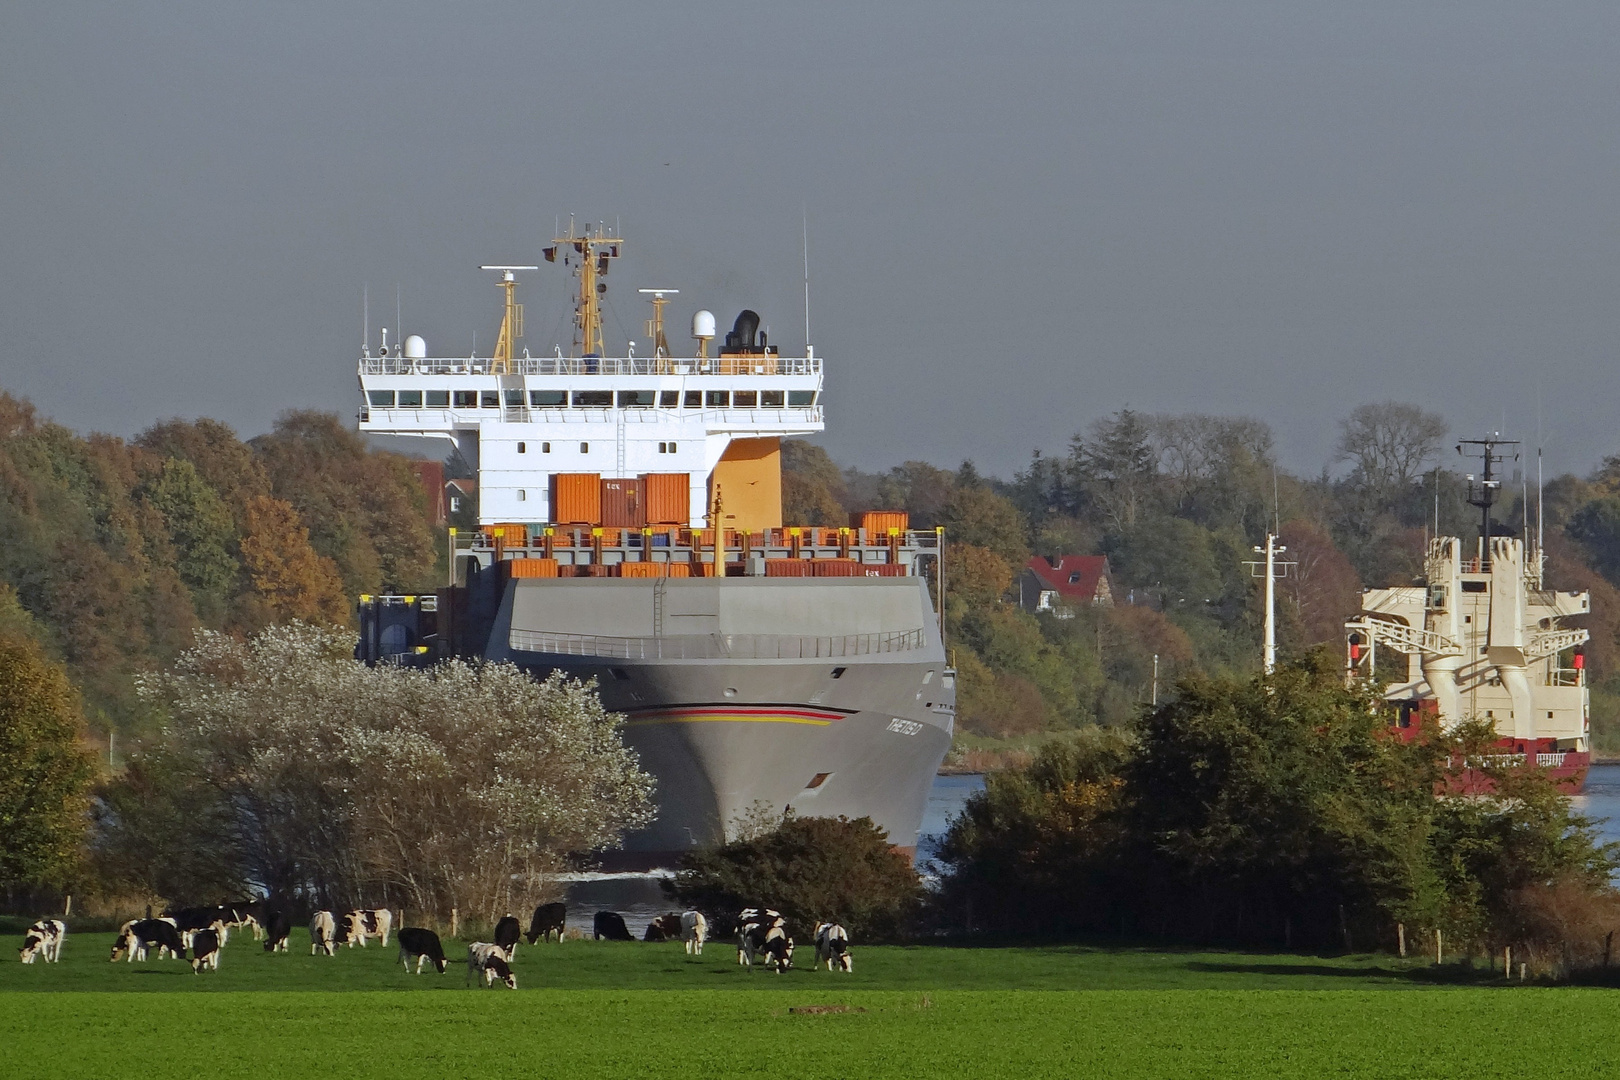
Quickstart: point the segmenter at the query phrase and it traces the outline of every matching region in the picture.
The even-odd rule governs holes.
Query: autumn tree
[[[291,505],[285,501],[259,495],[248,502],[244,516],[245,534],[241,541],[242,563],[253,590],[250,600],[262,609],[265,622],[296,620],[339,623],[347,619],[349,605],[335,566],[310,547],[308,531]]]
[[[48,659],[36,641],[15,629],[19,619],[0,629],[0,887],[58,883],[77,864],[88,823],[87,789],[95,773],[93,761],[83,744],[84,724],[78,695],[61,665]],[[0,596],[0,605],[15,606],[10,594]]]
[[[783,440],[782,449],[783,521],[791,526],[842,526],[846,520],[845,510],[839,499],[843,486],[842,474],[823,448],[799,439]]]
[[[1340,436],[1335,449],[1336,460],[1351,464],[1351,481],[1374,500],[1386,504],[1411,487],[1437,453],[1448,429],[1443,417],[1414,405],[1390,401],[1357,406],[1340,425]]]

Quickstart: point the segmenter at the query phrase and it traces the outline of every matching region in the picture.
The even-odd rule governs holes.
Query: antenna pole
[[[808,241],[807,208],[802,211],[803,237],[803,257],[805,328],[806,354],[807,358],[813,355],[810,332],[810,302],[808,260]]]
[[[1286,553],[1286,547],[1276,543],[1278,536],[1268,531],[1264,548],[1256,545],[1252,550],[1258,554],[1264,554],[1264,561],[1257,560],[1246,562],[1252,573],[1257,573],[1262,566],[1265,577],[1264,600],[1265,605],[1263,651],[1262,657],[1264,674],[1269,675],[1275,671],[1276,661],[1275,583],[1280,569],[1285,574],[1288,567],[1297,564],[1290,562],[1277,562],[1277,556]]]
[[[362,353],[369,356],[369,285],[363,283],[363,330]]]

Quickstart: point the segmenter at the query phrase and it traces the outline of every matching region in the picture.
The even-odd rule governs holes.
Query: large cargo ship
[[[608,354],[601,325],[604,278],[623,249],[624,239],[604,227],[570,228],[544,252],[577,278],[573,342],[537,357],[518,347],[524,328],[516,276],[538,266],[491,266],[504,293],[504,314],[492,355],[435,359],[418,335],[362,347],[360,431],[448,440],[477,474],[478,528],[451,532],[451,582],[434,597],[363,597],[361,656],[377,662],[427,662],[449,655],[509,661],[540,675],[556,670],[596,680],[605,706],[627,716],[625,737],[657,782],[657,821],[602,858],[613,868],[667,866],[687,848],[724,839],[736,822],[757,811],[872,817],[899,848],[914,848],[931,781],[951,741],[956,694],[929,585],[939,581],[941,534],[911,530],[904,513],[867,512],[845,527],[795,527],[782,521],[781,440],[823,431],[823,365],[807,342],[802,356],[784,356],[746,309],[710,356],[717,323],[707,310],[692,316],[693,355],[675,356],[665,334],[665,312],[675,289],[643,289],[653,306],[642,355],[631,340],[622,355]]]
[[[1424,584],[1365,591],[1360,615],[1347,624],[1347,663],[1351,673],[1377,673],[1399,729],[1415,733],[1427,715],[1446,728],[1471,718],[1488,721],[1500,737],[1498,762],[1544,768],[1568,790],[1580,790],[1589,766],[1589,698],[1582,647],[1589,638],[1587,629],[1562,625],[1563,620],[1591,612],[1589,592],[1562,592],[1543,588],[1543,556],[1539,546],[1492,523],[1491,509],[1500,486],[1498,470],[1510,441],[1494,438],[1465,441],[1478,447],[1484,464],[1478,479],[1471,475],[1469,501],[1483,512],[1479,536],[1470,545],[1457,537],[1434,536],[1427,545]]]

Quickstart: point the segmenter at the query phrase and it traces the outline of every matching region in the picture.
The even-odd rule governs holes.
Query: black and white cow
[[[829,971],[838,970],[852,973],[852,956],[849,951],[849,942],[847,930],[838,923],[817,923],[815,930],[816,969],[825,963]]]
[[[467,982],[481,977],[487,989],[498,979],[514,991],[517,987],[516,977],[496,944],[486,942],[475,942],[468,945]]]
[[[180,932],[171,918],[132,920],[126,923],[114,945],[110,959],[116,961],[127,955],[128,961],[145,960],[149,950],[156,948],[161,959],[164,951],[181,960],[186,960],[186,948],[181,939]]]
[[[431,962],[442,975],[448,967],[439,937],[434,931],[415,927],[404,927],[398,932],[399,960],[410,972],[410,959],[416,958],[416,973],[420,974],[424,962]]]
[[[559,944],[563,938],[566,922],[566,905],[560,902],[539,905],[535,910],[526,937],[527,942],[532,945],[541,939],[549,940],[551,934],[555,933]]]
[[[231,916],[228,909],[216,906],[172,910],[165,913],[165,917],[173,921],[180,934],[182,942],[188,949],[192,947],[192,939],[197,932],[207,929],[213,930],[219,936],[219,944],[223,945],[227,938],[226,923]]]
[[[194,974],[198,974],[202,969],[217,970],[219,965],[221,941],[218,933],[213,929],[197,930],[192,937],[192,951],[191,966]]]
[[[785,921],[779,912],[771,908],[744,908],[737,918],[738,965],[752,967],[757,956],[764,952],[767,937],[773,929],[781,929],[785,938]]]
[[[60,920],[42,918],[29,927],[25,933],[24,945],[19,951],[19,958],[23,964],[32,964],[37,955],[48,963],[59,962],[61,948],[66,932],[66,924]]]
[[[318,951],[323,951],[328,956],[334,956],[336,945],[336,922],[332,912],[328,910],[321,910],[314,913],[310,923],[311,954],[316,955]]]
[[[708,936],[708,923],[700,911],[692,910],[684,913],[681,917],[681,935],[687,953],[693,955],[701,955],[703,946]]]
[[[680,939],[682,932],[682,915],[677,912],[654,917],[647,926],[643,940],[647,942],[666,942]]]
[[[605,939],[615,941],[634,941],[633,937],[628,930],[621,915],[610,911],[599,911],[594,916],[593,929],[594,937],[598,940]]]
[[[783,923],[779,922],[767,930],[761,950],[764,957],[764,962],[778,974],[782,973],[791,968],[794,945],[793,939],[789,936]]]
[[[514,915],[508,913],[498,921],[493,931],[494,944],[501,949],[504,957],[510,964],[515,958],[515,948],[522,935],[521,925]]]
[[[357,943],[364,949],[370,937],[380,937],[382,946],[386,947],[392,924],[392,912],[388,909],[356,909],[345,914],[339,927],[337,943],[346,944],[351,948]]]
[[[265,913],[264,932],[264,951],[268,953],[288,951],[289,938],[292,922],[290,914],[283,910],[275,910]]]

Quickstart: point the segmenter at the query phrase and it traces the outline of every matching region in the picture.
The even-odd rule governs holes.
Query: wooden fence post
[[[451,917],[451,927],[450,936],[453,940],[458,937],[458,909],[452,906]]]
[[[1510,945],[1504,948],[1504,978],[1511,979],[1512,971],[1512,950]]]
[[[1440,928],[1436,927],[1434,931],[1435,938],[1436,960],[1437,965],[1443,964],[1443,936]]]
[[[1406,946],[1406,939],[1404,923],[1397,923],[1398,945],[1398,950],[1400,958],[1405,958],[1407,953]]]
[[[65,899],[64,912],[64,918],[71,916],[72,902],[72,894],[67,894]]]

